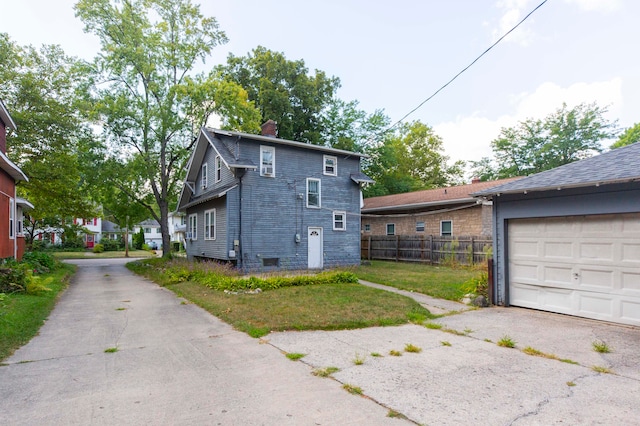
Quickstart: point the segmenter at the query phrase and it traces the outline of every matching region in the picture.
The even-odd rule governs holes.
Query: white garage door
[[[640,213],[619,215],[578,216],[555,218],[510,220],[508,225],[509,269],[509,303],[513,305],[633,325],[640,325]]]

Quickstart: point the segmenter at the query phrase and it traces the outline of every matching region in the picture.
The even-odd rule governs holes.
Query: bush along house
[[[361,185],[373,181],[360,171],[360,161],[364,155],[343,150],[276,138],[276,122],[269,120],[262,127],[262,134],[258,135],[202,128],[187,167],[187,173],[178,204],[178,210],[186,213],[185,248],[189,259],[212,259],[232,262],[243,271],[320,269],[337,266],[360,264],[360,225]]]

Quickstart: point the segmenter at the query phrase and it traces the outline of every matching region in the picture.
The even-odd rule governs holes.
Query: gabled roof
[[[237,157],[221,139],[251,140],[260,143],[266,143],[291,146],[304,149],[324,152],[328,154],[361,157],[367,157],[367,155],[323,146],[304,143],[268,136],[221,130],[203,127],[200,132],[191,156],[187,164],[187,172],[178,202],[177,210],[183,210],[190,206],[224,195],[232,187],[221,188],[202,195],[196,200],[190,200],[194,193],[194,187],[200,168],[208,147],[212,147],[220,157],[223,163],[230,169],[257,169],[257,165],[249,159]],[[360,173],[351,177],[355,182],[374,182],[364,174]]]
[[[160,225],[158,221],[154,219],[149,219],[145,220],[135,225],[138,226],[143,227],[148,226],[159,227]]]
[[[467,203],[476,201],[470,194],[512,181],[522,178],[517,177],[493,181],[479,182],[463,185],[397,194],[368,198],[364,199],[363,213],[394,210],[409,210],[449,204],[456,204]]]
[[[595,186],[606,184],[636,181],[640,180],[640,142],[624,147],[615,149],[599,155],[568,164],[523,178],[519,180],[485,190],[477,191],[473,196],[489,196],[506,193],[518,193]]]

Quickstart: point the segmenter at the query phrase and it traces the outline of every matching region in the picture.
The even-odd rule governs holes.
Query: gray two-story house
[[[232,262],[243,271],[280,269],[285,270],[318,269],[344,265],[357,265],[360,261],[360,228],[361,184],[372,181],[359,170],[363,154],[276,138],[276,123],[270,120],[262,126],[262,135],[258,135],[202,128],[188,164],[187,173],[178,204],[178,211],[185,211],[187,227],[185,237],[188,259],[212,259]]]

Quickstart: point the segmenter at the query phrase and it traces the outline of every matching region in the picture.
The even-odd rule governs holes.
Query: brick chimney
[[[277,123],[270,119],[261,125],[261,135],[264,136],[273,137],[277,137]]]
[[[481,182],[481,179],[478,177],[473,177],[471,181],[471,184],[476,184]]]

